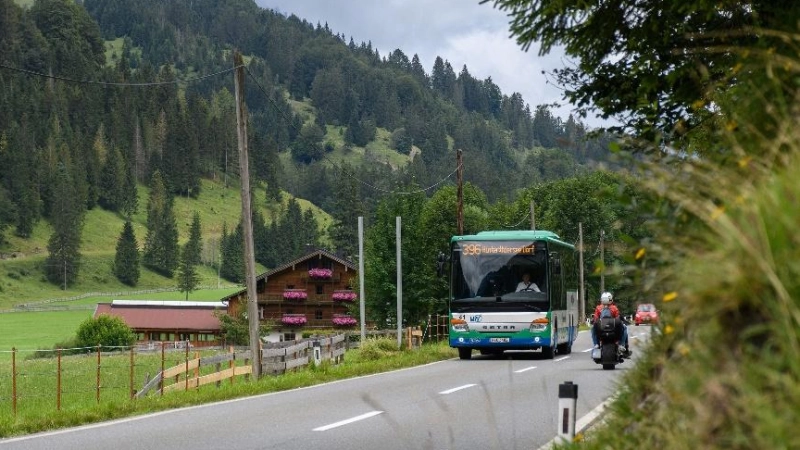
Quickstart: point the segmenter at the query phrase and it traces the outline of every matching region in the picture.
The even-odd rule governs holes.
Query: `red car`
[[[653,304],[646,304],[645,303],[637,305],[637,310],[634,316],[634,322],[637,327],[641,324],[654,324],[658,323],[658,312]]]

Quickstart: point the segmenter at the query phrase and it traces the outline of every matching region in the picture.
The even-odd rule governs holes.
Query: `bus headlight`
[[[545,318],[539,318],[532,321],[529,328],[530,332],[541,332],[546,331],[549,324],[549,319]]]
[[[468,324],[465,320],[457,318],[451,318],[451,327],[453,331],[465,332],[469,332],[469,328]]]

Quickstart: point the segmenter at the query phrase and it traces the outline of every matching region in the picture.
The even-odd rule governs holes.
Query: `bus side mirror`
[[[551,257],[552,273],[555,275],[560,275],[561,273],[561,269],[560,258],[558,254],[554,252],[552,254],[551,252]]]
[[[439,252],[437,259],[436,266],[437,264],[437,276],[440,277],[444,276],[444,266],[447,258],[443,252]]]

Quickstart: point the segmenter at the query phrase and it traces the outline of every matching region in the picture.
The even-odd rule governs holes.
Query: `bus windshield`
[[[452,302],[457,303],[470,303],[491,301],[528,302],[534,300],[547,302],[546,288],[547,272],[547,243],[543,241],[461,241],[453,243],[452,252],[453,269],[452,284]]]

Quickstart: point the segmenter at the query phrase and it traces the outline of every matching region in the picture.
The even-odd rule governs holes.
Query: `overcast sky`
[[[493,3],[480,4],[478,0],[255,0],[261,7],[275,10],[288,16],[293,14],[314,24],[327,24],[334,34],[344,34],[347,43],[352,37],[356,44],[369,41],[385,58],[398,47],[410,59],[417,53],[426,72],[430,75],[436,56],[448,61],[457,75],[465,64],[472,77],[482,80],[491,77],[506,96],[518,91],[532,109],[541,104],[560,103],[561,107],[553,109],[554,114],[566,120],[572,108],[562,100],[560,89],[549,83],[541,71],[564,67],[563,54],[555,51],[543,57],[538,56],[538,46],[534,45],[525,53],[510,36],[507,13],[494,9]],[[603,123],[598,119],[588,118],[584,121],[591,126],[599,126]]]

